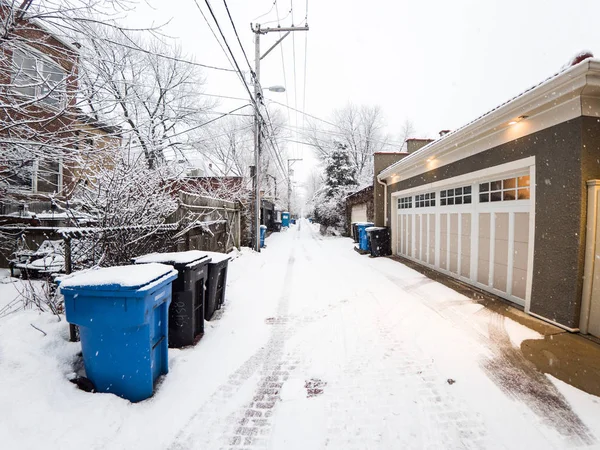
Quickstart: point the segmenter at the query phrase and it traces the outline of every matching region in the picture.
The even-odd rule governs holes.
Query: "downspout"
[[[380,180],[379,177],[376,177],[377,182],[381,185],[384,186],[384,226],[386,227],[388,226],[388,222],[387,201],[387,183]]]

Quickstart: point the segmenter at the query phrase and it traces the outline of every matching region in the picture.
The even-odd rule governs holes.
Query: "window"
[[[483,183],[480,184],[480,188],[479,201],[483,203],[492,202],[518,200],[526,200],[530,198],[530,176],[524,176],[511,178]]]
[[[432,193],[428,193],[417,195],[415,197],[415,207],[426,207],[435,206],[435,192],[430,192]]]
[[[36,56],[33,52],[28,52],[21,49],[15,49],[13,52],[12,84],[15,91],[25,96],[36,98],[43,103],[54,106],[60,106],[64,101],[66,89],[65,85],[66,73],[59,65],[44,58]]]
[[[61,191],[62,177],[62,167],[60,153],[48,147],[36,144],[18,144],[3,150],[3,156],[0,160],[0,183],[5,184],[10,191],[17,192],[32,192],[57,193]]]
[[[466,186],[457,188],[444,190],[440,191],[440,202],[441,206],[452,205],[472,204],[472,186]]]
[[[398,200],[398,209],[405,209],[412,208],[412,196],[410,196],[408,197],[399,198]]]

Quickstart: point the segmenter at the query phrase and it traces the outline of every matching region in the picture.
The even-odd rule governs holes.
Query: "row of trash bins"
[[[96,392],[109,392],[134,402],[146,399],[153,395],[156,382],[159,377],[168,373],[168,349],[194,345],[204,335],[204,320],[210,320],[215,312],[224,302],[229,256],[221,253],[197,251],[156,253],[134,258],[131,265],[87,270],[62,277],[57,280],[64,298],[67,322],[78,326],[86,375],[93,385]]]
[[[358,243],[357,250],[363,254],[369,254],[374,257],[385,256],[391,255],[391,238],[389,228],[383,227],[377,227],[371,222],[353,222],[351,225],[352,235],[354,242]]]

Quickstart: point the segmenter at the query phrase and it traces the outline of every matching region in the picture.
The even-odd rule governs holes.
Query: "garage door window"
[[[470,204],[472,201],[472,190],[471,186],[466,186],[457,188],[444,190],[440,191],[440,200],[441,206],[453,205]]]
[[[528,176],[517,177],[482,183],[479,186],[479,201],[482,203],[502,201],[521,200],[526,200],[530,198],[530,177]]]
[[[431,192],[431,193],[422,194],[418,195],[415,196],[415,207],[417,208],[424,207],[428,207],[435,206],[435,196],[436,196],[435,192]]]
[[[405,197],[398,199],[398,208],[401,209],[405,209],[412,208],[412,196],[408,196],[410,197]]]

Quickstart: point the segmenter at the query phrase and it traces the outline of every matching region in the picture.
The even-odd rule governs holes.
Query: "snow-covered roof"
[[[566,65],[558,72],[510,99],[461,127],[441,137],[383,170],[377,177],[381,180],[396,176],[409,167],[411,176],[431,169],[417,170],[416,167],[426,166],[422,163],[429,158],[436,157],[444,153],[452,152],[468,141],[483,140],[485,133],[497,132],[503,127],[508,126],[509,122],[518,118],[527,118],[532,114],[544,111],[556,105],[559,99],[563,101],[577,94],[581,95],[585,86],[590,84],[595,90],[593,95],[599,95],[596,80],[586,76],[590,71],[595,75],[600,74],[600,60],[588,58],[574,65]]]

